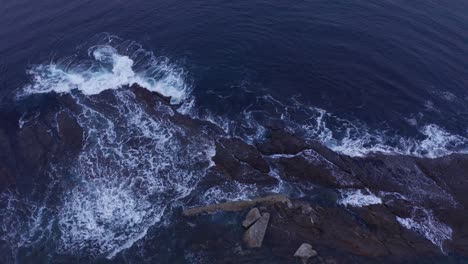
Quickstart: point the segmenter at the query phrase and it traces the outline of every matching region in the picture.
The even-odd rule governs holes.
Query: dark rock
[[[339,187],[343,188],[350,187],[358,188],[362,186],[361,182],[356,181],[352,175],[337,168],[332,165],[327,166],[326,162],[319,157],[309,157],[302,155],[298,155],[291,157],[282,157],[278,159],[278,163],[282,169],[283,175],[291,180],[303,182],[310,182],[324,186],[331,187]]]
[[[248,164],[253,168],[263,173],[268,173],[270,170],[269,166],[267,162],[258,151],[255,147],[247,144],[239,138],[223,138],[219,140],[219,141],[225,149],[229,150],[232,155],[239,161],[244,162]]]
[[[436,210],[435,214],[439,219],[443,219],[444,223],[450,226],[453,231],[452,240],[445,244],[446,249],[456,253],[461,256],[468,257],[468,220],[467,222],[468,209],[462,208],[452,208],[450,209],[442,209]]]
[[[366,258],[379,258],[396,256],[400,258],[410,258],[416,255],[425,256],[442,255],[439,249],[426,239],[409,230],[405,229],[396,221],[396,217],[384,205],[376,205],[353,209],[349,211],[334,207],[320,207],[311,205],[313,213],[318,218],[314,224],[310,224],[310,213],[298,206],[294,206],[298,201],[292,201],[293,206],[289,207],[279,204],[267,207],[272,216],[265,242],[276,252],[282,256],[296,250],[298,245],[306,241],[320,250],[324,257],[331,256],[345,255],[349,254]]]
[[[438,248],[422,235],[401,226],[396,217],[411,218],[416,207],[433,211],[437,220],[450,226],[453,230],[452,241],[444,241],[444,249],[452,256],[468,256],[468,226],[467,221],[468,191],[468,155],[454,155],[433,159],[396,155],[371,154],[366,157],[350,157],[336,153],[324,146],[301,138],[288,131],[283,124],[271,124],[265,140],[253,146],[237,138],[229,138],[221,128],[209,122],[178,113],[168,98],[133,85],[126,95],[136,99],[148,114],[174,124],[184,132],[176,135],[182,143],[202,137],[208,141],[216,143],[216,154],[213,158],[214,165],[187,200],[191,201],[208,188],[231,181],[257,185],[260,189],[278,183],[277,179],[271,176],[270,164],[284,181],[287,190],[293,192],[305,186],[314,186],[314,190],[309,193],[299,193],[305,197],[318,189],[325,189],[336,196],[315,198],[311,201],[290,201],[286,196],[272,196],[246,201],[238,201],[187,209],[182,212],[184,216],[200,216],[196,218],[176,218],[173,229],[179,228],[176,238],[168,231],[167,240],[174,239],[168,248],[190,248],[212,253],[215,260],[229,255],[227,263],[249,262],[254,263],[271,263],[272,255],[280,259],[279,263],[291,263],[295,261],[292,253],[304,242],[312,244],[320,253],[320,257],[314,258],[314,262],[331,263],[420,262],[424,256],[431,261],[448,259]],[[47,172],[47,166],[65,158],[72,159],[83,146],[83,130],[75,118],[81,111],[81,106],[69,95],[60,95],[55,98],[53,109],[45,105],[38,107],[28,106],[28,113],[0,114],[0,189],[16,185],[35,185],[46,182],[40,176]],[[366,189],[382,197],[383,204],[358,207],[336,206],[337,189],[348,188]],[[82,98],[86,103],[98,108],[111,117],[116,114],[114,104],[119,102],[114,91],[109,90],[95,96]],[[245,211],[257,205],[265,214],[260,217],[257,209],[252,220],[245,222],[244,226],[249,227],[244,236],[245,243],[250,247],[264,247],[260,250],[237,249],[244,231],[239,224],[243,219]],[[20,128],[16,125],[20,116],[34,117]],[[183,240],[186,230],[194,231],[188,242]],[[198,223],[180,228],[179,223],[193,221]],[[6,251],[6,243],[0,244],[0,251]],[[134,139],[134,144],[142,144],[142,139]],[[199,224],[206,224],[203,230],[197,230]],[[231,227],[226,219],[226,215],[230,215]],[[36,192],[40,194],[42,190],[34,187]]]
[[[140,100],[144,101],[149,105],[157,105],[158,102],[161,102],[167,105],[169,105],[172,97],[168,97],[156,92],[145,89],[136,84],[133,84],[130,88],[130,89]]]
[[[61,144],[63,151],[69,151],[76,154],[80,151],[83,143],[84,131],[78,123],[75,118],[65,111],[61,111],[57,116],[58,128],[59,135],[63,143]]]
[[[457,155],[453,154],[453,155],[435,159],[417,159],[416,162],[417,165],[425,175],[438,185],[445,189],[456,198],[457,201],[461,203],[464,207],[468,207],[468,181],[466,180],[468,169],[468,155]]]
[[[0,129],[0,150],[1,148],[0,155],[0,190],[5,189],[15,184],[16,179],[14,174],[15,172],[15,155],[13,150],[11,146],[11,141],[9,137],[6,132],[2,129]]]
[[[247,228],[251,226],[254,223],[261,217],[260,210],[259,212],[258,208],[252,208],[248,213],[246,216],[245,220],[242,222],[242,226],[245,228]]]
[[[47,164],[47,160],[51,158],[56,151],[57,145],[55,141],[51,130],[40,123],[34,123],[30,125],[25,125],[19,132],[17,136],[17,151],[19,155],[19,158],[22,162],[21,166],[25,166],[30,169],[34,169],[39,170]]]
[[[256,222],[244,233],[243,240],[247,247],[252,248],[258,248],[262,246],[263,241],[268,225],[270,218],[270,214],[268,213],[264,213],[260,219]]]
[[[255,169],[250,165],[236,158],[230,150],[226,148],[221,144],[217,142],[216,147],[216,155],[212,159],[216,165],[216,169],[222,173],[229,176],[232,179],[240,182],[252,184],[257,183],[268,185],[277,183],[277,179],[267,174]],[[249,154],[243,154],[247,156]]]
[[[257,144],[257,146],[261,153],[266,155],[279,154],[296,154],[310,147],[309,146],[306,141],[298,137],[297,137],[283,129],[273,129],[266,135],[266,139],[262,142]]]

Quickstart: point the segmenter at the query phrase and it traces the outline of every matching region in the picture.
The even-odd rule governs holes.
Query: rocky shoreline
[[[212,159],[213,165],[191,194],[185,198],[183,205],[172,205],[166,218],[169,222],[163,231],[149,230],[152,235],[136,244],[144,252],[154,251],[154,261],[161,249],[153,244],[165,238],[168,250],[190,252],[191,258],[200,259],[200,263],[300,263],[310,254],[307,263],[458,263],[468,260],[468,192],[468,155],[455,154],[435,159],[375,154],[365,157],[350,157],[336,153],[316,142],[311,142],[294,135],[280,122],[270,122],[264,141],[249,144],[239,138],[228,136],[221,128],[210,122],[178,113],[167,98],[134,85],[129,89],[152,116],[169,120],[190,136],[205,135],[214,141],[216,153]],[[2,149],[0,163],[0,191],[17,189],[24,193],[32,189],[36,182],[49,180],[45,173],[51,164],[63,163],[77,157],[87,137],[76,120],[80,107],[69,95],[43,95],[55,102],[44,105],[33,105],[26,109],[18,109],[1,112],[0,145]],[[199,197],[211,188],[228,183],[238,183],[263,189],[256,199],[225,201],[207,206]],[[113,96],[110,90],[95,96],[95,103],[106,107],[104,101]],[[158,263],[186,263],[175,253],[164,259]],[[125,262],[125,252],[109,262],[116,263]],[[5,242],[0,245],[0,251],[4,253],[10,250]],[[254,219],[243,225],[247,213]],[[27,125],[20,124],[30,119],[36,121]],[[140,251],[130,247],[129,252]]]

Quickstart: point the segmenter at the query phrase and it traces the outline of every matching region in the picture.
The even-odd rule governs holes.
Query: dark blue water
[[[3,0],[0,4],[0,88],[1,110],[32,103],[48,106],[50,97],[33,97],[23,101],[31,93],[73,92],[74,98],[90,111],[79,114],[77,118],[85,133],[101,140],[97,146],[91,143],[82,149],[78,164],[67,164],[84,186],[57,195],[60,205],[51,209],[48,199],[33,202],[28,196],[17,198],[13,191],[6,196],[23,206],[52,212],[31,216],[35,221],[16,221],[16,209],[6,213],[23,231],[7,233],[19,241],[16,245],[35,239],[37,227],[54,229],[76,225],[76,232],[65,238],[68,242],[53,249],[63,253],[78,252],[91,255],[111,256],[125,250],[126,245],[138,241],[148,228],[160,221],[160,211],[177,197],[185,195],[173,190],[170,182],[151,182],[152,177],[146,178],[150,190],[160,188],[170,194],[150,208],[145,207],[148,197],[135,195],[125,188],[116,198],[113,187],[122,181],[117,177],[102,181],[87,172],[101,170],[92,158],[112,156],[107,174],[119,174],[136,160],[142,162],[131,176],[157,175],[153,165],[163,159],[175,162],[170,175],[192,175],[184,159],[206,150],[208,143],[187,138],[184,145],[160,142],[167,131],[174,131],[174,127],[164,127],[162,132],[155,129],[156,125],[143,118],[132,121],[140,109],[126,93],[118,93],[118,111],[111,117],[103,115],[85,97],[104,90],[122,88],[134,82],[167,95],[173,95],[174,103],[180,104],[193,116],[204,118],[223,126],[227,132],[253,143],[261,139],[263,126],[274,119],[283,121],[290,130],[310,139],[317,140],[335,151],[354,156],[362,156],[374,152],[422,156],[430,158],[468,152],[468,2],[461,0],[433,1],[365,0],[294,0],[288,1],[244,0],[236,1],[154,0],[116,1],[90,0],[63,1],[57,0]],[[121,161],[121,156],[114,155],[118,146],[110,140],[114,132],[123,143],[146,135],[149,130],[151,146],[161,143],[160,149],[152,149],[147,156],[138,156],[131,145],[128,160]],[[110,231],[105,228],[89,231],[87,221],[100,226],[92,214],[119,210],[124,204],[130,213],[116,216],[124,222]],[[182,185],[188,189],[195,183],[181,176]],[[124,234],[128,230],[128,238],[111,240],[108,236]],[[35,249],[22,255],[32,256],[43,247],[32,243]],[[113,122],[126,125],[127,130],[104,125]],[[204,170],[193,173],[195,181],[204,176]],[[119,222],[112,218],[101,220],[106,224]],[[56,191],[58,187],[47,185],[45,189]],[[98,152],[103,145],[109,153]],[[135,221],[132,213],[142,217]],[[53,175],[61,181],[64,175]]]
[[[353,117],[373,126],[388,126],[407,130],[405,118],[420,117],[422,123],[435,123],[454,133],[466,135],[468,120],[468,33],[468,3],[458,0],[443,1],[325,1],[81,1],[4,1],[0,8],[0,45],[1,93],[5,95],[27,82],[25,71],[30,65],[73,54],[77,46],[86,42],[98,33],[107,32],[142,44],[145,48],[179,63],[190,75],[198,101],[204,107],[211,107],[224,114],[241,109],[250,103],[240,86],[256,91],[266,91],[281,98],[300,94],[302,102],[319,107],[343,117]],[[234,94],[228,106],[216,106],[219,95]]]

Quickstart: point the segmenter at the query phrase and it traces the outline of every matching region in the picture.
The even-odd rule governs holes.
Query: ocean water
[[[188,196],[212,164],[211,158],[214,154],[214,135],[189,135],[175,123],[152,118],[128,90],[128,86],[135,84],[170,97],[178,112],[215,123],[228,135],[240,137],[251,144],[261,140],[270,121],[281,120],[289,130],[308,139],[316,140],[335,151],[349,156],[365,156],[375,152],[434,158],[456,153],[468,153],[468,3],[460,0],[438,1],[324,1],[256,1],[147,1],[104,1],[14,0],[0,3],[0,87],[1,109],[7,109],[39,99],[39,104],[48,105],[49,101],[36,95],[69,94],[81,109],[76,116],[87,137],[78,159],[67,164],[52,164],[50,170],[44,193],[39,198],[25,195],[14,190],[2,193],[2,240],[7,240],[17,261],[21,262],[24,248],[32,248],[45,241],[51,241],[49,252],[65,255],[86,255],[111,259],[145,237],[150,227],[161,224],[166,209]],[[221,186],[207,191],[200,200],[240,199],[259,192],[255,186]],[[340,202],[345,205],[382,203],[379,197],[345,190],[346,195]],[[90,96],[113,90],[113,97],[104,103],[112,105],[112,109],[104,109]],[[401,225],[423,229],[429,227],[413,220],[401,219]],[[26,126],[36,119],[26,115],[19,120],[18,126]],[[437,223],[444,239],[452,234],[445,225]],[[429,232],[431,241],[441,245],[438,233]],[[73,181],[71,189],[63,189],[63,181]],[[174,115],[168,107],[167,114]]]
[[[88,94],[134,82],[152,81],[146,85],[170,95],[176,91],[175,100],[194,96],[199,110],[220,119],[245,120],[239,113],[262,111],[267,107],[305,127],[311,137],[318,137],[336,150],[352,155],[362,155],[374,151],[409,153],[418,155],[439,156],[451,151],[462,152],[467,148],[466,139],[468,127],[467,60],[467,4],[462,1],[435,2],[419,1],[409,3],[402,1],[293,1],[239,1],[235,3],[212,1],[140,1],[129,3],[122,1],[75,1],[68,3],[47,0],[37,3],[21,0],[6,2],[1,6],[0,81],[2,98],[8,98],[27,85],[39,92],[55,91],[64,92],[74,87]],[[106,36],[114,36],[135,50],[120,50],[119,56],[147,57],[148,53],[178,65],[184,73],[184,85],[173,83],[168,86],[187,86],[167,91],[163,82],[181,82],[169,77],[159,81],[157,74],[150,72],[152,61],[140,62],[139,69],[131,69],[131,61],[115,61],[113,73],[100,76],[97,69],[84,69],[89,60],[104,60],[113,58],[98,58],[87,48],[101,44]],[[68,76],[50,76],[71,67],[80,67]],[[270,96],[282,104],[265,101],[265,96]],[[324,116],[319,120],[329,123],[317,124],[317,116]]]

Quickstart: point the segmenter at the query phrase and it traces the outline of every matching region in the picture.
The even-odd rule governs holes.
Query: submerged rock
[[[270,214],[268,213],[264,213],[260,219],[256,222],[244,233],[243,240],[247,247],[252,248],[257,248],[261,247],[263,242],[270,218]]]

